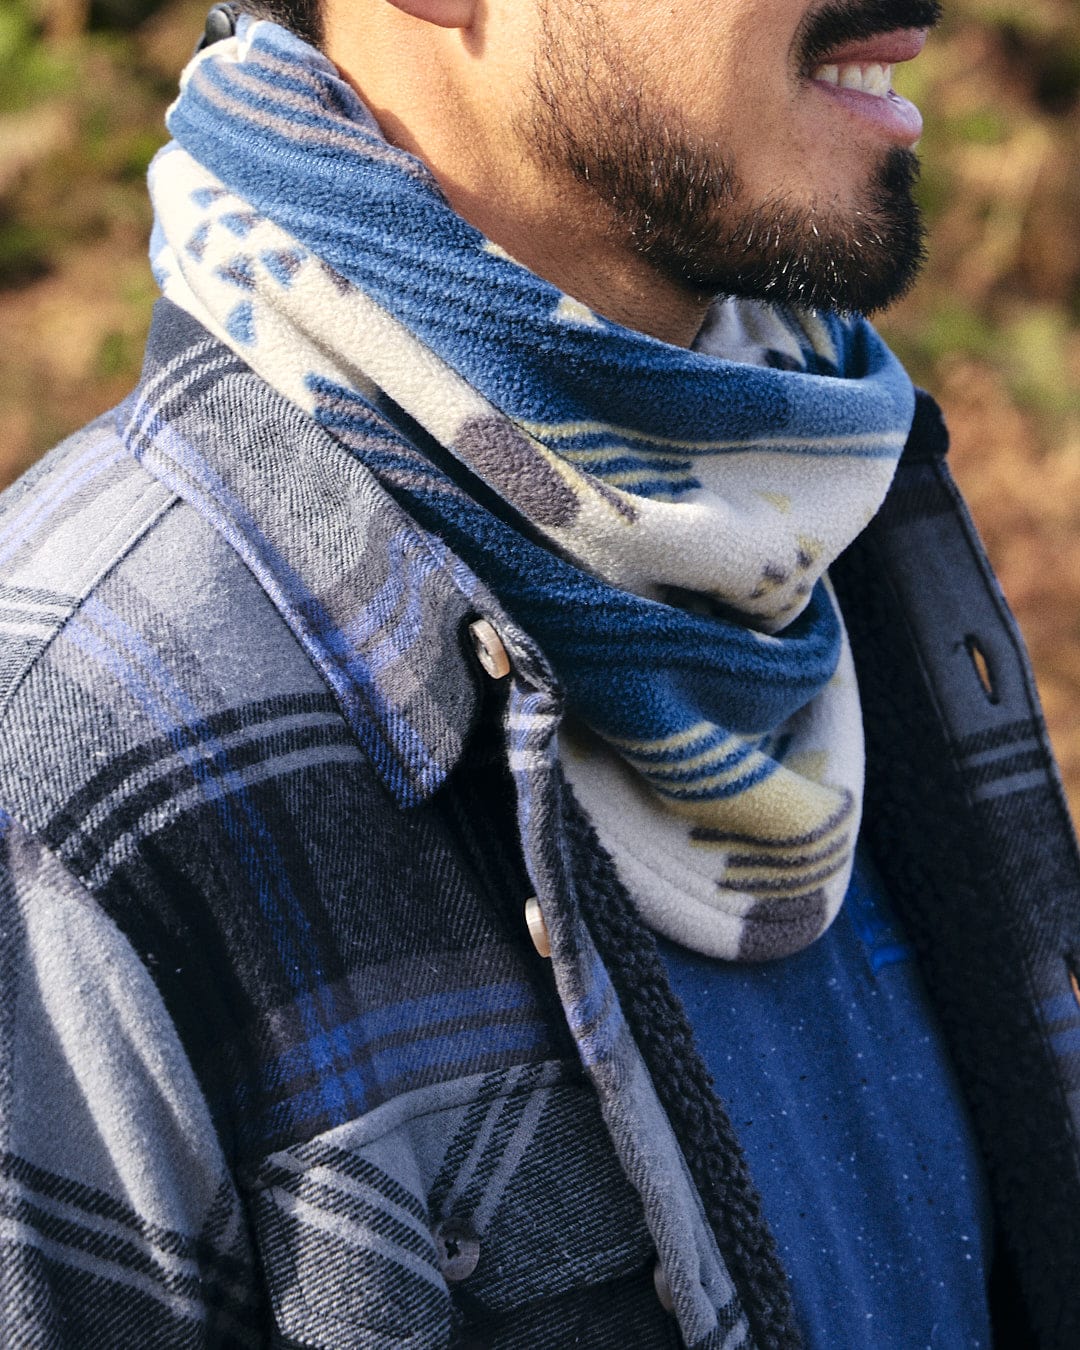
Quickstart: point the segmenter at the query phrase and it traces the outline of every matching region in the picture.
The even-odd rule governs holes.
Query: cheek
[[[669,52],[663,62],[669,106],[679,108],[684,124],[705,141],[728,146],[737,157],[767,153],[780,142],[791,140],[798,111],[799,81],[787,64],[785,43],[772,47],[756,33],[751,41],[742,30],[709,33],[704,57],[699,46],[689,54],[680,46],[673,60]]]

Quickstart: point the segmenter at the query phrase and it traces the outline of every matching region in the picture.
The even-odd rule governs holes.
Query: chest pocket
[[[495,1350],[552,1345],[661,1347],[679,1343],[652,1290],[652,1247],[638,1199],[617,1164],[593,1095],[572,1067],[551,1061],[418,1089],[311,1141],[270,1156],[261,1169],[251,1196],[256,1236],[279,1332],[288,1344],[332,1348],[487,1346]]]

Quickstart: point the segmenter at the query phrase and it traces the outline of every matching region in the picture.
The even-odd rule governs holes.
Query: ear
[[[417,19],[445,28],[467,28],[473,23],[479,0],[387,0],[394,8]]]

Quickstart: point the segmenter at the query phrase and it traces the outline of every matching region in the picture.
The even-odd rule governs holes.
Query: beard
[[[913,151],[895,147],[885,151],[870,172],[859,203],[847,208],[774,196],[750,200],[731,154],[693,135],[678,112],[654,97],[605,26],[596,6],[586,0],[572,0],[574,18],[552,23],[552,0],[541,0],[541,47],[534,65],[530,110],[517,126],[548,173],[567,174],[586,187],[605,214],[609,236],[623,240],[665,278],[700,297],[728,295],[790,305],[870,314],[906,294],[924,261],[924,228],[914,194],[919,165]],[[931,26],[939,15],[935,0],[857,0],[856,4],[832,4],[813,15],[796,38],[806,79],[820,56],[843,41],[902,27]]]

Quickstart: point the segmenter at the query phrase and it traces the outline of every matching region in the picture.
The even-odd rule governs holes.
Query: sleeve
[[[244,1210],[195,1075],[150,975],[122,933],[58,860],[18,825],[0,814],[0,1345],[35,1347],[213,1347],[263,1344],[263,1316]]]

